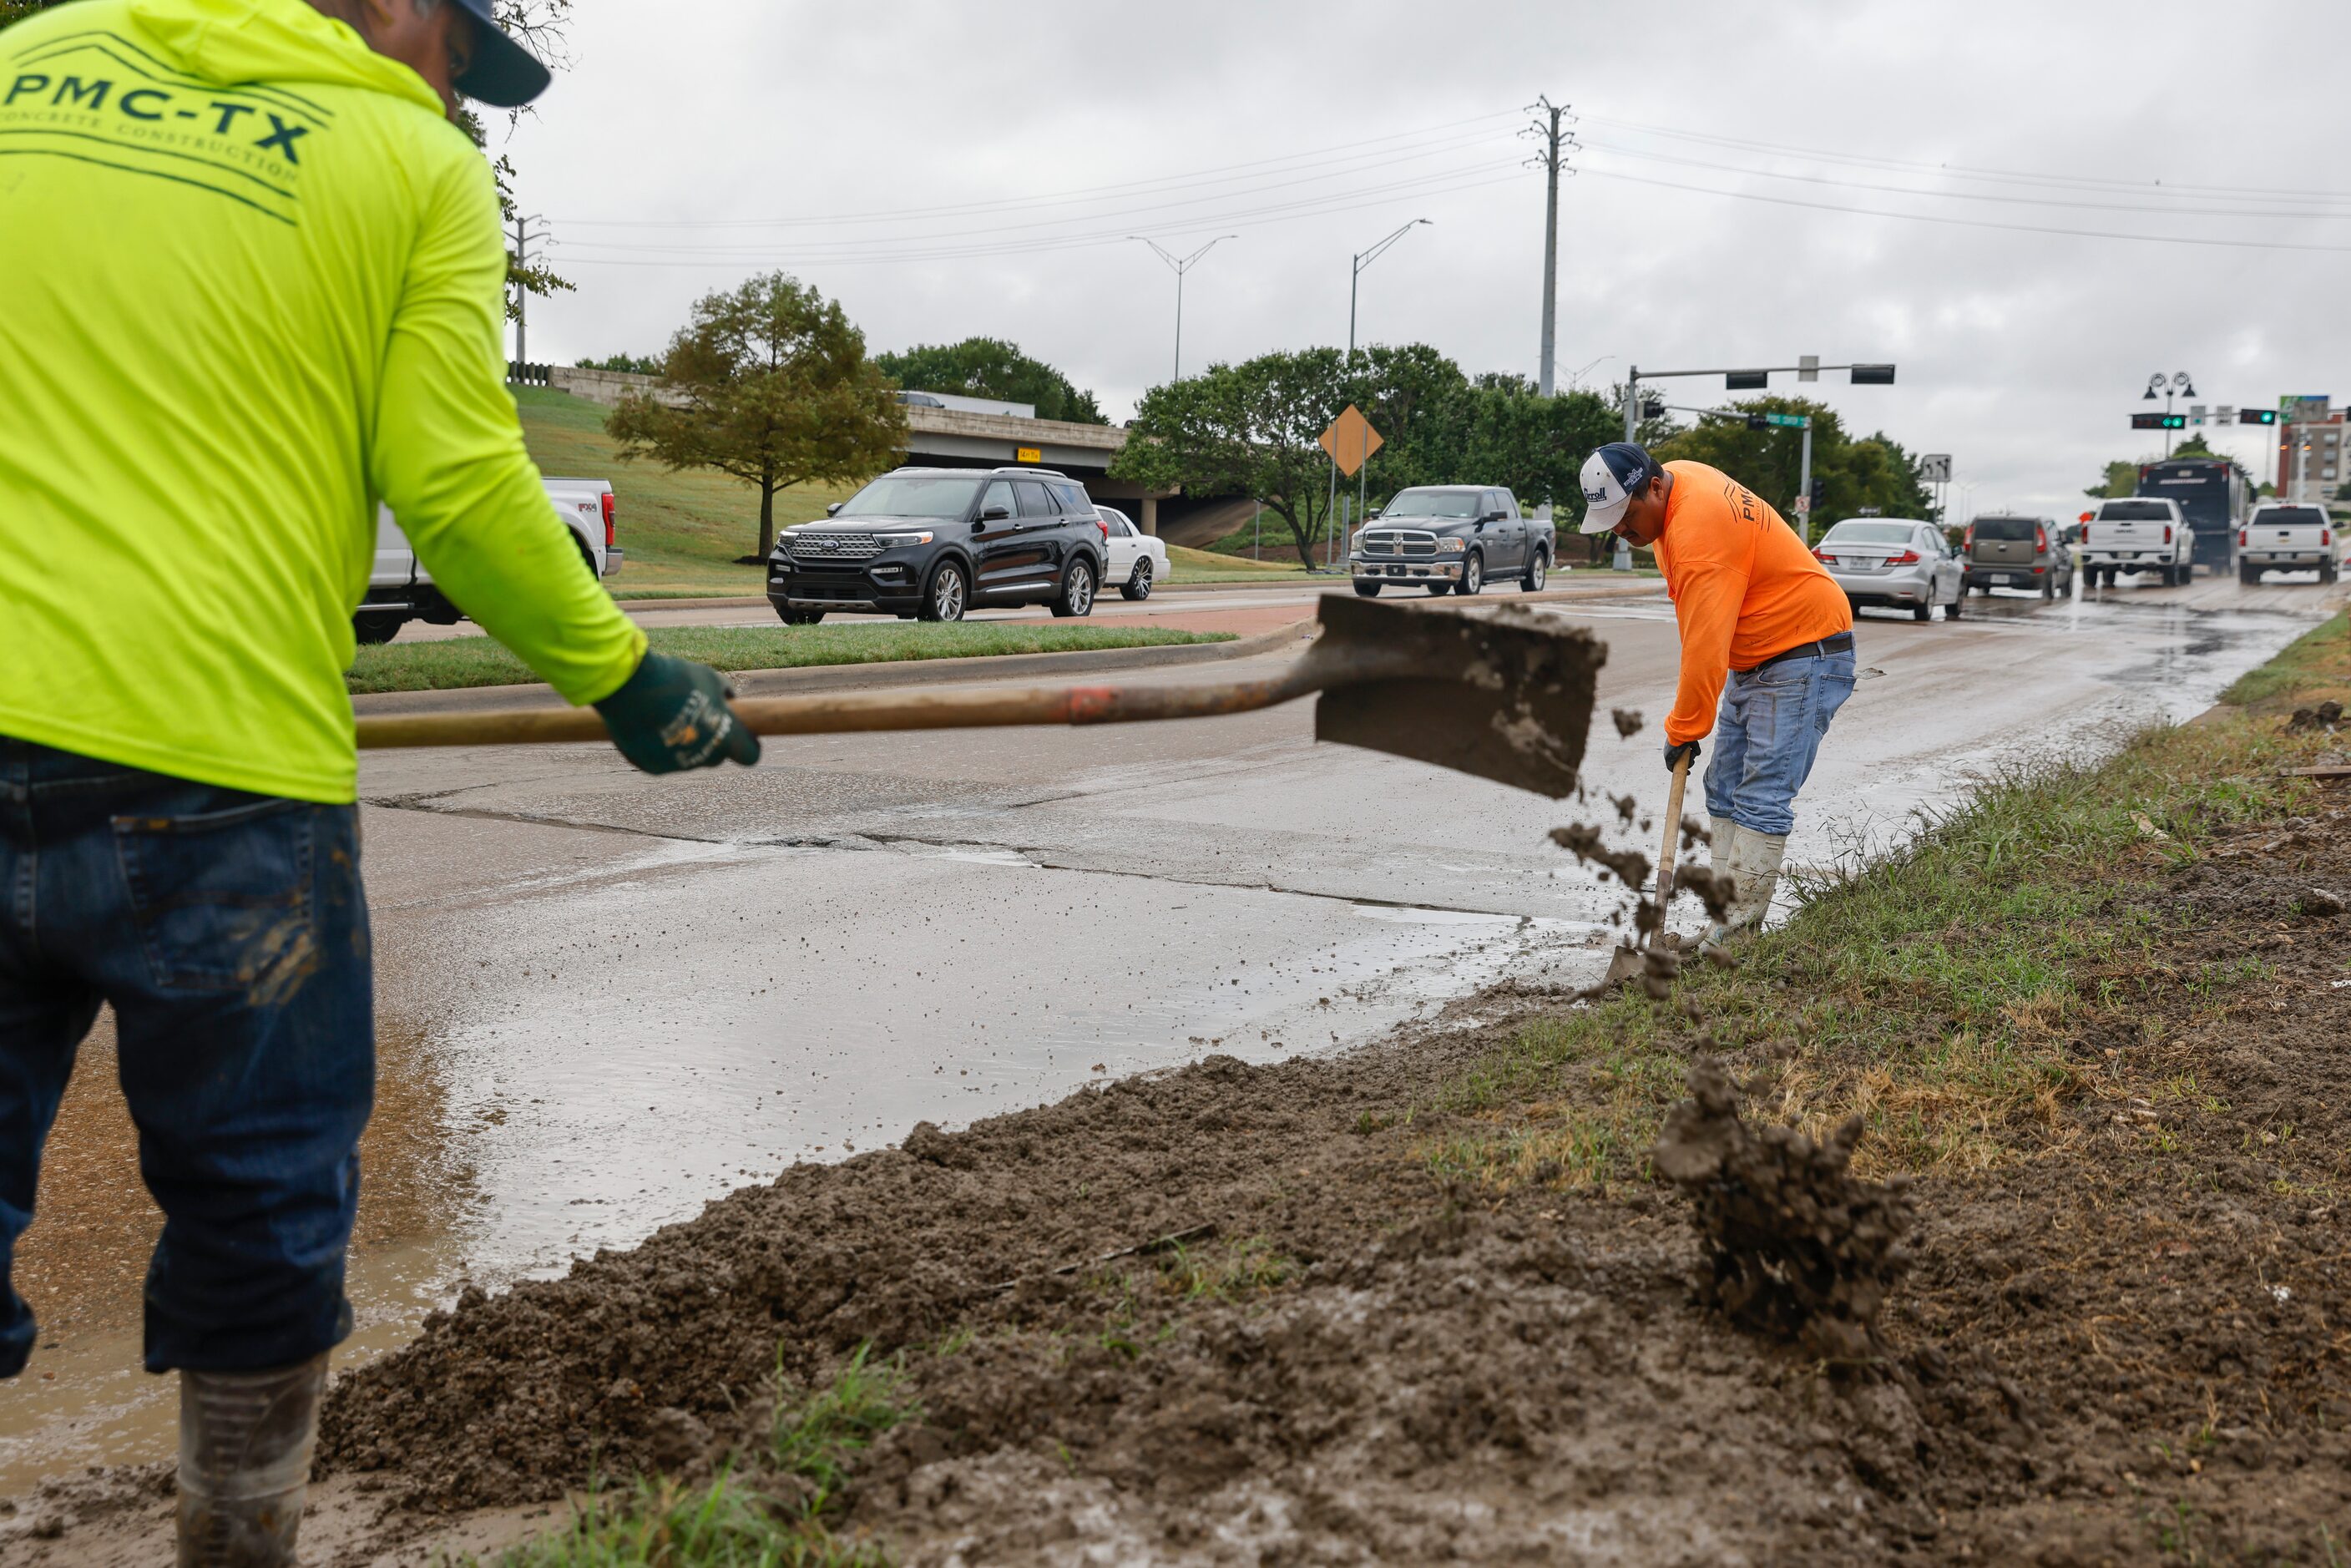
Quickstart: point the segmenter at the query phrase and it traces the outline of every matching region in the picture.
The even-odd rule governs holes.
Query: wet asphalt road
[[[1614,821],[1601,790],[1663,805],[1659,730],[1677,665],[1670,608],[1662,599],[1543,607],[1609,643],[1601,704],[1645,711],[1650,727],[1625,741],[1602,718],[1586,760],[1593,807],[1546,800],[1378,753],[1313,746],[1307,706],[1230,718],[1108,728],[771,739],[759,768],[648,780],[601,747],[371,754],[360,775],[386,1083],[363,1203],[400,1204],[363,1228],[352,1283],[368,1349],[395,1343],[462,1279],[494,1284],[639,1239],[747,1179],[896,1141],[918,1119],[950,1124],[1058,1097],[1078,1082],[1230,1052],[1258,1058],[1363,1040],[1512,972],[1586,982],[1604,968],[1617,898],[1548,845],[1548,829],[1578,817]],[[2332,596],[2313,586],[2201,580],[2185,590],[2119,588],[2070,602],[1978,597],[1959,623],[1865,613],[1858,629],[1863,680],[1829,737],[1802,805],[1791,862],[1822,864],[1905,831],[1914,810],[1947,804],[1986,771],[2039,758],[2105,749],[2147,721],[2186,718],[2318,618]],[[44,1356],[59,1377],[0,1412],[0,1493],[59,1465],[165,1452],[159,1385],[122,1372],[134,1360],[140,1209],[127,1153],[77,1164],[72,1192],[44,1188],[43,1220],[113,1237],[120,1265],[85,1270],[96,1304]],[[87,1055],[57,1141],[103,1142],[111,1093],[102,1038]],[[1137,680],[1238,679],[1274,669],[1278,656],[1137,674]]]

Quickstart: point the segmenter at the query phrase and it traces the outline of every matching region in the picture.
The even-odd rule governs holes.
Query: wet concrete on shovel
[[[351,1288],[361,1327],[339,1365],[398,1344],[461,1288],[559,1273],[572,1257],[630,1245],[744,1183],[900,1140],[918,1120],[947,1126],[1058,1098],[1077,1084],[1225,1055],[1254,1062],[1368,1041],[1506,977],[1587,985],[1604,968],[1619,896],[1545,841],[1562,821],[1614,812],[1547,801],[1381,755],[1313,747],[1307,707],[1235,718],[1102,730],[810,737],[774,743],[757,771],[649,781],[597,747],[371,757],[363,768],[368,866],[381,979],[379,1107],[371,1132]],[[2318,591],[2208,581],[2182,591],[2116,590],[2069,603],[1979,598],[1958,625],[1863,618],[1862,682],[1823,755],[1791,861],[1817,867],[1886,843],[1983,774],[2046,756],[2108,749],[2140,724],[2188,717],[2319,616]],[[87,1047],[55,1137],[17,1281],[44,1317],[43,1344],[25,1379],[0,1394],[0,1495],[76,1467],[168,1456],[171,1385],[136,1372],[139,1287],[154,1229],[102,1030]],[[1638,601],[1555,611],[1611,643],[1601,701],[1646,712],[1647,729],[1593,735],[1587,786],[1649,800],[1676,661],[1669,607]],[[1656,846],[1635,821],[1624,841]]]

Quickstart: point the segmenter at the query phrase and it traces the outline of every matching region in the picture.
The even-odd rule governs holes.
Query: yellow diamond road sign
[[[1352,402],[1323,432],[1318,441],[1345,476],[1353,476],[1384,443],[1384,439],[1359,410]]]

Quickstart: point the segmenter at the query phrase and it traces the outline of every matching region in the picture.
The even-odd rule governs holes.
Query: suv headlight
[[[1437,553],[1442,555],[1465,553],[1466,540],[1459,537],[1446,537],[1438,539],[1436,546]]]
[[[882,533],[873,536],[877,543],[885,548],[895,548],[925,545],[933,541],[935,536],[931,530],[907,532]]]

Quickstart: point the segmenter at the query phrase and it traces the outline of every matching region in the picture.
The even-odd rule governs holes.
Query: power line
[[[1837,163],[1932,172],[1959,179],[2043,185],[2061,185],[2141,193],[2155,192],[2240,200],[2297,198],[2351,204],[2351,192],[2263,187],[2199,185],[2119,180],[2108,177],[1991,169],[1980,166],[1885,158],[1657,126],[1588,114],[1583,118],[1593,123],[1650,135]]]
[[[2231,248],[2268,249],[2351,254],[2351,246],[2179,235],[2154,235],[2005,223],[1993,220],[1844,205],[1760,193],[1724,190],[1633,174],[1623,171],[1587,166],[1585,172],[1606,178],[1675,190],[1823,211],[1887,217],[1947,225],[2006,231]]]
[[[1252,170],[1280,172],[1277,167],[1336,155],[1334,165],[1379,161],[1394,162],[1403,155],[1385,146],[1399,141],[1411,145],[1426,140],[1464,146],[1489,133],[1485,131],[1439,135],[1513,117],[1516,111],[1499,111],[1274,157],[1143,179],[1029,196],[998,198],[986,201],[854,213],[774,218],[722,220],[611,219],[556,219],[572,227],[737,227],[814,226],[916,217],[958,216],[1008,209],[1079,203],[1160,189],[1181,189],[1251,178],[1235,172]]]

